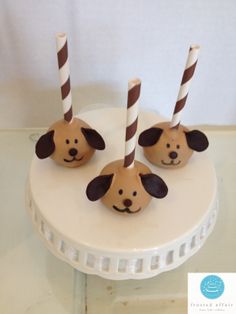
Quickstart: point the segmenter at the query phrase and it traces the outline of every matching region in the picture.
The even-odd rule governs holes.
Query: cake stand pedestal
[[[35,229],[51,252],[80,271],[89,274],[95,274],[104,278],[116,280],[149,278],[179,266],[199,250],[213,229],[217,215],[217,182],[214,168],[206,153],[195,153],[187,165],[183,168],[170,170],[157,168],[148,162],[144,157],[141,147],[136,147],[136,159],[146,164],[167,183],[169,190],[168,196],[163,199],[153,199],[146,209],[134,215],[122,215],[104,207],[100,201],[90,202],[87,198],[85,192],[88,182],[100,173],[101,169],[108,163],[114,160],[123,158],[124,148],[126,109],[111,108],[91,111],[81,114],[80,117],[101,133],[106,141],[106,150],[97,152],[87,164],[80,168],[72,169],[59,166],[50,159],[40,160],[36,157],[32,160],[26,192],[26,199],[27,209]],[[138,133],[163,119],[154,113],[142,112],[139,117]]]
[[[74,268],[73,285],[73,314],[82,314],[86,313],[86,295],[87,291],[86,280],[86,275],[83,273]]]

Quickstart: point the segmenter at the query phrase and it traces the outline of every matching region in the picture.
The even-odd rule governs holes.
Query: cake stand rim
[[[29,201],[28,189],[26,189],[26,205],[27,211],[30,217],[34,228],[37,232],[41,239],[52,254],[61,260],[69,264],[74,268],[78,270],[87,274],[93,275],[97,275],[103,278],[112,280],[116,280],[143,279],[151,278],[164,272],[172,270],[178,267],[198,252],[212,232],[216,223],[219,209],[219,204],[217,194],[210,210],[213,218],[209,228],[207,230],[200,242],[196,246],[193,250],[189,249],[184,256],[173,263],[164,267],[160,267],[157,269],[152,271],[136,273],[132,272],[117,273],[117,272],[102,271],[94,268],[90,268],[81,263],[75,262],[69,258],[66,254],[63,254],[52,245],[50,243],[42,233],[37,225],[33,219],[32,214],[31,215],[32,210],[30,207]],[[118,258],[124,258],[124,257],[132,259],[136,258],[141,258],[150,257],[151,254],[139,254],[135,256],[134,252],[129,254],[119,254]],[[88,250],[85,254],[90,254],[92,250]],[[112,254],[108,254],[110,258],[114,257]],[[100,256],[104,257],[103,251]],[[207,221],[203,222],[206,226]],[[190,237],[191,239],[194,232],[193,232]],[[118,255],[116,253],[113,255]],[[151,253],[151,251],[147,252]]]

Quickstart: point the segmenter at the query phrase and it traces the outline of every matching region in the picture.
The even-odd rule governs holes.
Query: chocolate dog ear
[[[140,146],[145,147],[151,146],[157,143],[160,137],[163,132],[164,131],[160,128],[152,127],[142,132],[139,136],[138,142]]]
[[[89,200],[91,201],[95,201],[99,199],[104,196],[109,189],[112,182],[113,174],[109,174],[111,175],[101,175],[94,178],[88,185],[86,190],[86,194]]]
[[[81,130],[89,145],[93,148],[99,150],[104,150],[105,148],[105,143],[102,137],[96,130],[88,128],[83,128],[82,126]]]
[[[165,182],[158,176],[152,173],[148,173],[150,174],[144,174],[146,175],[140,174],[140,175],[143,186],[147,193],[156,198],[163,198],[167,195],[168,191],[168,188]]]
[[[53,138],[54,134],[54,130],[50,131],[40,137],[36,144],[35,151],[36,154],[39,159],[44,159],[50,156],[55,150],[55,144]]]
[[[194,150],[198,152],[204,151],[209,145],[208,139],[207,138],[205,134],[200,131],[196,130],[192,130],[194,131],[185,132],[187,142],[189,147]]]

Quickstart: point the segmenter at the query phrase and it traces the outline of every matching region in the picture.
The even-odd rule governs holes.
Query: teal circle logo
[[[209,275],[202,280],[200,286],[201,292],[203,295],[204,296],[209,299],[216,299],[220,297],[223,293],[225,288],[223,280],[218,276],[214,275]]]

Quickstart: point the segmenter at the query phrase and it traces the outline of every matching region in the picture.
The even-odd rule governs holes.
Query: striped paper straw
[[[68,122],[71,122],[73,118],[72,107],[72,99],[71,94],[70,77],[69,64],[68,55],[67,38],[65,33],[58,33],[56,36],[57,50],[57,54],[59,71],[60,79],[61,91],[61,95],[62,99],[64,116],[64,120]]]
[[[137,121],[138,123],[138,103],[140,94],[141,82],[139,79],[134,79],[129,81],[128,86],[128,95],[127,108],[126,129],[125,150],[124,167],[126,168],[130,168],[134,166],[134,162],[136,143]]]
[[[177,100],[170,125],[171,128],[178,128],[178,127],[180,123],[181,114],[186,102],[189,90],[190,85],[196,66],[198,59],[198,55],[200,47],[197,45],[192,45],[190,47],[187,61],[183,75],[178,95]]]

